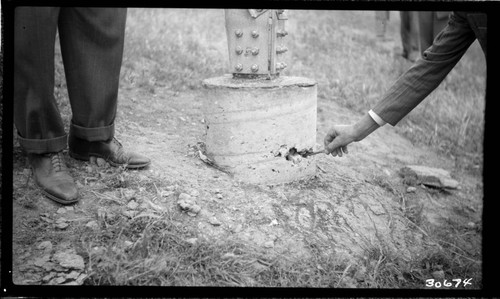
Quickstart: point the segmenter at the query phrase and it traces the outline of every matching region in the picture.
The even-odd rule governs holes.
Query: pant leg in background
[[[414,61],[418,58],[419,54],[419,45],[418,36],[419,32],[418,23],[418,13],[414,11],[401,11],[400,14],[401,23],[400,26],[400,31],[403,49],[402,56],[410,61]]]

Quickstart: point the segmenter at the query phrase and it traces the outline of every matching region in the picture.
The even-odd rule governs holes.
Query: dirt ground
[[[422,252],[422,248],[440,244],[430,244],[424,230],[417,228],[403,211],[402,205],[422,207],[420,226],[435,227],[452,218],[464,223],[480,225],[482,208],[482,178],[456,172],[452,161],[438,156],[428,149],[411,143],[397,134],[391,126],[385,126],[361,142],[351,145],[349,154],[339,159],[316,154],[317,171],[315,177],[306,180],[273,186],[253,186],[232,179],[229,175],[203,163],[192,149],[198,142],[202,142],[205,130],[202,107],[203,92],[175,93],[157,88],[154,93],[142,94],[133,89],[121,89],[116,124],[116,135],[128,150],[139,152],[150,157],[153,162],[148,169],[127,173],[145,181],[150,177],[159,178],[166,183],[158,190],[163,195],[146,201],[153,203],[142,212],[156,213],[158,209],[176,208],[178,193],[188,193],[202,209],[195,218],[184,214],[185,225],[198,230],[200,236],[216,240],[235,238],[252,245],[296,259],[308,254],[307,246],[312,242],[325,245],[330,254],[354,263],[364,258],[371,248],[383,248],[395,252],[403,259],[410,260]],[[16,145],[14,156],[14,234],[14,282],[24,284],[52,284],[71,281],[73,285],[84,282],[89,265],[75,265],[72,272],[66,271],[63,278],[47,273],[65,270],[54,259],[54,253],[77,254],[74,246],[77,228],[89,225],[113,202],[123,203],[114,209],[129,207],[130,201],[122,202],[124,192],[136,194],[135,198],[140,198],[141,188],[134,190],[123,188],[101,192],[99,179],[88,180],[88,172],[114,173],[103,166],[73,160],[68,156],[68,163],[80,189],[81,201],[70,209],[60,210],[61,206],[42,196],[35,186],[25,159]],[[440,192],[418,185],[415,192],[409,192],[398,171],[403,167],[413,164],[442,168],[451,172],[460,185],[460,189]],[[317,143],[321,145],[324,134],[333,124],[352,123],[360,117],[330,101],[318,99]],[[19,199],[30,197],[30,203]]]

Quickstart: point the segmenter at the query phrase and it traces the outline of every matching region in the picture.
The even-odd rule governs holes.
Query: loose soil
[[[196,230],[199,238],[211,240],[235,239],[268,252],[285,255],[290,259],[300,259],[308,255],[310,243],[321,244],[325,254],[330,254],[354,264],[365,258],[372,248],[381,248],[398,254],[400,258],[410,261],[420,254],[424,248],[433,245],[424,232],[451,220],[465,224],[472,222],[480,225],[482,208],[482,179],[455,170],[453,161],[436,155],[430,149],[413,144],[396,133],[394,128],[385,126],[361,142],[353,144],[349,149],[349,154],[341,158],[322,155],[313,156],[307,159],[316,159],[317,167],[316,175],[310,179],[273,186],[245,184],[203,162],[197,154],[196,145],[204,140],[205,127],[202,108],[203,92],[174,93],[157,87],[154,92],[144,93],[135,89],[121,89],[116,122],[116,135],[127,150],[139,152],[151,158],[153,163],[147,169],[127,172],[129,176],[136,176],[137,180],[147,182],[152,178],[161,180],[160,185],[131,188],[117,180],[116,188],[103,188],[102,181],[116,175],[120,170],[88,162],[75,161],[66,155],[68,164],[80,190],[80,201],[69,210],[59,210],[61,206],[42,196],[34,184],[29,167],[19,147],[15,146],[14,158],[13,265],[14,282],[24,284],[42,284],[63,282],[82,283],[89,266],[85,259],[86,268],[73,273],[57,264],[51,256],[57,252],[78,253],[77,243],[83,236],[74,234],[106,212],[135,208],[130,202],[132,198],[139,203],[149,202],[141,212],[153,214],[162,209],[173,211],[186,226]],[[408,186],[399,174],[400,169],[409,163],[447,169],[460,184],[460,189],[444,192],[418,185],[415,192],[407,192]],[[318,98],[317,144],[322,145],[322,137],[332,125],[355,122],[360,116],[329,100]],[[180,210],[177,203],[179,193],[188,193],[202,209],[194,218]],[[141,198],[141,192],[150,187],[157,188],[160,195],[154,198]],[[407,214],[405,208],[422,207],[418,223]],[[58,270],[65,275],[47,277],[48,272]],[[50,241],[54,248],[47,248],[40,245],[44,241]]]

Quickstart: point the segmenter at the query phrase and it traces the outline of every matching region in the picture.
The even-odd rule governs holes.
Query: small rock
[[[132,210],[135,210],[139,205],[135,200],[131,200],[127,205],[127,209],[128,208]]]
[[[76,280],[75,283],[76,281],[77,285],[82,285],[84,281],[87,277],[87,275],[82,273]]]
[[[215,217],[210,217],[209,219],[209,223],[213,225],[214,226],[220,226],[222,223]]]
[[[432,274],[433,278],[437,280],[444,280],[445,276],[445,274],[443,270],[438,270],[440,271],[434,271]]]
[[[411,186],[407,188],[406,192],[409,193],[415,193],[417,189],[416,188],[416,187]]]
[[[125,247],[126,248],[130,248],[134,243],[128,240],[127,240],[123,242],[123,244]]]
[[[105,166],[107,162],[103,159],[99,157],[97,159],[96,157],[96,162],[97,166],[102,167],[104,167]]]
[[[50,257],[49,255],[44,255],[43,257],[37,258],[33,261],[33,264],[38,267],[43,267],[43,265],[49,261]]]
[[[50,241],[44,241],[39,244],[38,244],[37,248],[41,250],[48,251],[52,250],[53,245],[52,244]]]
[[[219,189],[215,189],[214,192],[216,194],[220,194],[221,192],[221,190]]]
[[[54,263],[50,262],[45,262],[47,263],[43,264],[42,268],[46,271],[51,271],[55,269],[56,267],[56,265]]]
[[[90,221],[84,226],[92,229],[97,229],[99,226],[97,222],[98,221],[93,220],[91,221]]]
[[[264,247],[266,248],[270,248],[274,247],[274,242],[270,240],[271,241],[267,241],[264,243]]]
[[[63,230],[67,228],[70,225],[66,222],[60,222],[55,224],[56,228]]]
[[[72,206],[69,206],[65,207],[66,211],[74,211],[74,207]]]
[[[269,225],[272,226],[278,225],[279,224],[277,220],[275,219],[273,219]]]
[[[468,222],[467,225],[469,228],[475,228],[476,226],[477,225],[473,222]]]
[[[187,211],[189,212],[186,212],[188,216],[192,217],[196,217],[198,214],[193,212]]]
[[[241,231],[242,231],[243,227],[242,224],[240,224],[236,225],[236,226],[232,228],[232,232],[237,233]]]
[[[66,213],[66,208],[62,207],[57,210],[57,214],[61,214]]]
[[[76,279],[79,275],[80,273],[76,271],[71,271],[67,276],[66,274],[66,279],[72,279],[72,280]]]
[[[93,171],[93,170],[92,166],[88,165],[85,169],[87,173],[92,173]]]
[[[48,282],[49,281],[56,276],[56,273],[54,272],[52,272],[48,274],[42,278],[43,283],[44,282]]]
[[[450,173],[444,169],[428,167],[419,165],[409,165],[402,168],[400,172],[404,178],[415,178],[424,185],[441,188],[456,189],[458,188],[459,184],[456,180],[452,179]]]
[[[66,251],[68,252],[59,252],[55,254],[54,255],[52,259],[56,262],[60,264],[62,267],[72,269],[76,269],[83,270],[85,266],[85,265],[84,261],[82,257],[76,254]]]
[[[57,284],[61,284],[65,282],[66,280],[66,279],[62,277],[58,277],[53,279],[48,283],[52,285]]]
[[[218,199],[223,199],[223,195],[221,193],[217,193],[216,196]]]
[[[89,159],[90,164],[96,164],[96,161],[97,157],[95,156],[90,156]]]

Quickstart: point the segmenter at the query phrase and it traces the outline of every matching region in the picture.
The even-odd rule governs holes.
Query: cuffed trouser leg
[[[59,20],[59,31],[63,60],[72,112],[72,118],[70,129],[70,135],[89,141],[103,141],[111,139],[114,134],[114,122],[116,114],[119,79],[123,53],[126,16],[126,8],[69,8],[61,8]]]
[[[57,152],[66,148],[67,138],[54,95],[54,50],[59,8],[47,7],[19,7],[15,9],[14,20],[14,123],[20,136],[19,141],[24,150],[29,153],[38,153]]]

